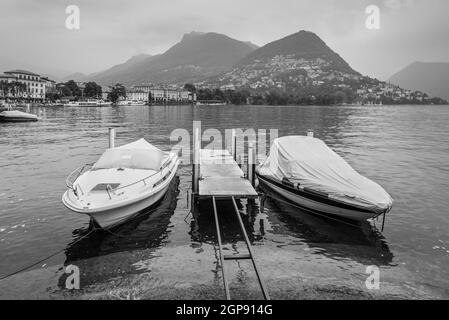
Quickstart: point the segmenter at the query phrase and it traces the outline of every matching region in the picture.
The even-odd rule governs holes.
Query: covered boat
[[[15,110],[11,110],[13,111],[4,111],[0,113],[0,122],[29,122],[38,121],[38,119],[37,115],[32,114]]]
[[[171,181],[175,177],[179,162],[177,154],[163,151],[152,145],[143,139],[119,147],[106,150],[94,165],[87,165],[74,171],[67,179],[68,190],[64,193],[62,200],[65,206],[73,211],[89,215],[102,228],[111,228],[135,216],[143,210],[159,201],[165,194]]]
[[[322,141],[313,137],[297,136],[288,136],[276,139],[271,147],[269,156],[261,165],[256,168],[256,173],[261,186],[265,186],[271,189],[296,205],[310,212],[346,219],[360,221],[370,219],[389,212],[392,207],[393,201],[391,197],[381,186],[356,172],[348,163],[331,149]]]

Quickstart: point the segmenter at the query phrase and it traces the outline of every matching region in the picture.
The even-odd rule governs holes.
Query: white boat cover
[[[91,170],[109,169],[118,168],[139,169],[160,171],[160,167],[170,154],[161,150],[149,143],[144,139],[139,140],[116,148],[107,149],[100,158],[94,165]]]
[[[11,111],[4,111],[0,113],[0,116],[7,118],[17,118],[32,119],[36,119],[38,118],[37,115],[32,114],[23,112],[17,110],[13,110]]]
[[[327,194],[329,198],[378,213],[382,213],[392,207],[393,200],[390,196],[381,186],[356,172],[348,163],[331,149],[322,141],[313,137],[299,136],[289,136],[276,139],[271,147],[269,156],[258,168],[259,175],[270,176],[281,182],[286,177],[299,188],[306,188]]]

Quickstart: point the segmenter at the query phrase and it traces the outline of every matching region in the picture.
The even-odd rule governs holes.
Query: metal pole
[[[113,128],[109,128],[109,148],[115,148],[115,129]]]
[[[199,187],[200,165],[200,151],[201,145],[199,128],[194,128],[193,147],[193,166],[192,175],[193,173],[192,180],[192,193],[197,194],[199,191]]]
[[[236,130],[234,129],[232,129],[231,142],[231,153],[233,157],[233,158],[235,162],[237,158],[236,145]]]
[[[214,213],[216,230],[217,234],[219,249],[220,257],[220,261],[224,286],[225,291],[226,295],[226,299],[229,300],[231,299],[225,271],[224,264],[224,258],[222,249],[222,245],[220,229],[218,220],[218,216],[217,212],[216,203],[215,197],[212,197]]]
[[[248,251],[252,261],[255,272],[257,277],[265,300],[270,300],[270,298],[267,290],[266,289],[265,285],[259,273],[254,257],[249,239],[247,235],[246,230],[241,217],[234,197],[232,197],[232,201],[234,206],[235,212],[237,216],[240,226],[244,236]]]
[[[247,175],[248,179],[253,187],[255,186],[255,156],[256,156],[255,152],[255,148],[254,143],[249,143],[248,150],[248,158],[247,171]]]

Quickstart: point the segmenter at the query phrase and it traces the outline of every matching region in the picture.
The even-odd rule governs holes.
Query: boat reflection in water
[[[326,217],[320,217],[302,210],[292,205],[275,193],[268,191],[263,202],[264,209],[269,212],[276,212],[276,214],[269,214],[269,219],[271,226],[276,225],[276,233],[288,234],[299,239],[306,244],[312,249],[316,249],[317,254],[323,255],[336,260],[351,260],[366,265],[388,266],[391,265],[394,257],[384,237],[374,224],[373,222],[366,221],[349,223],[346,221],[340,221]]]
[[[66,259],[64,266],[75,265],[79,268],[82,275],[81,280],[83,286],[122,274],[141,273],[132,265],[147,255],[149,259],[154,251],[162,246],[164,241],[168,237],[170,220],[176,209],[179,183],[179,179],[177,175],[170,184],[166,194],[159,202],[146,209],[133,219],[109,230],[98,229],[93,231],[94,224],[91,220],[89,228],[78,229],[73,232],[76,236],[65,251]],[[59,280],[59,287],[64,289],[67,275],[63,274]]]
[[[263,242],[263,246],[274,246],[279,247],[293,245],[306,245],[310,252],[325,256],[331,259],[342,261],[349,260],[366,265],[388,266],[392,264],[393,256],[384,237],[373,223],[367,222],[354,222],[350,224],[311,214],[301,210],[283,201],[277,194],[267,192],[262,208],[259,208],[259,201],[254,202],[243,200],[237,202],[249,238],[252,243]],[[232,201],[217,201],[219,222],[221,227],[222,243],[231,250],[238,252],[240,248],[245,251],[245,246],[237,243],[244,240],[233,208]],[[191,241],[216,244],[217,238],[212,203],[211,201],[202,201],[195,212],[191,225]]]
[[[212,200],[205,200],[200,202],[193,212],[193,218],[191,224],[191,230],[190,234],[193,242],[201,242],[205,243],[216,244],[217,240],[217,234],[216,230]],[[238,241],[244,241],[243,235],[237,218],[235,212],[232,200],[217,200],[217,212],[220,226],[223,244],[234,243]],[[253,226],[257,213],[256,207],[246,200],[235,200],[241,214],[243,212],[242,220],[246,228],[248,237],[251,242],[259,240],[254,230]]]

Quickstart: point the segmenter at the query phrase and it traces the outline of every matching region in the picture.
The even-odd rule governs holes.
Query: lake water
[[[334,298],[449,298],[449,106],[299,107],[242,106],[154,106],[150,107],[87,108],[34,108],[33,112],[40,114],[42,120],[36,123],[0,124],[0,277],[18,270],[58,251],[62,252],[30,269],[0,281],[0,298],[167,298],[224,298],[213,215],[207,203],[202,206],[199,214],[191,216],[187,200],[191,182],[191,166],[183,163],[178,170],[179,179],[173,183],[163,202],[157,207],[109,233],[97,232],[73,245],[84,234],[89,225],[89,217],[71,212],[61,204],[67,174],[83,164],[94,162],[107,146],[107,127],[115,127],[117,132],[116,144],[121,145],[142,137],[166,151],[172,147],[169,137],[173,129],[182,128],[192,132],[192,120],[201,120],[203,129],[215,128],[221,131],[232,128],[279,129],[279,135],[304,134],[310,129],[350,163],[356,170],[382,185],[395,199],[394,208],[387,217],[384,232],[379,232],[381,221],[355,227],[312,216],[268,197],[262,209],[245,201],[239,203],[260,270],[273,299]],[[248,262],[227,262],[232,298],[261,298],[253,270]],[[245,253],[245,248],[231,204],[224,201],[219,207],[225,251],[231,253]],[[66,277],[63,267],[70,264],[79,266],[81,274],[81,291],[67,291],[64,286]],[[380,268],[380,290],[369,290],[365,284],[367,267],[374,265]]]

